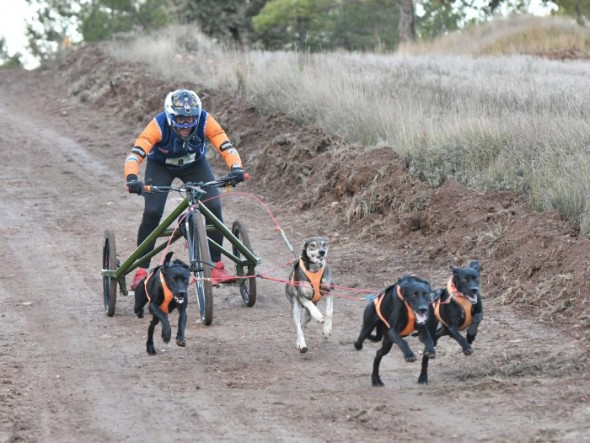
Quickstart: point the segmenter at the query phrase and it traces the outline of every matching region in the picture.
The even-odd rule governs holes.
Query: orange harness
[[[457,289],[454,284],[451,276],[448,282],[447,287],[447,292],[451,295],[446,301],[442,303],[440,299],[435,302],[435,314],[438,319],[444,326],[448,327],[447,323],[442,319],[440,312],[440,308],[441,304],[447,304],[454,300],[461,308],[464,311],[465,319],[463,323],[459,328],[460,332],[465,329],[472,324],[472,316],[471,312],[472,308],[472,305],[467,298],[462,295]]]
[[[159,307],[164,313],[168,314],[170,313],[169,308],[170,303],[173,299],[173,295],[167,285],[163,276],[161,272],[159,274],[160,280],[164,293],[164,299],[162,303]],[[153,274],[153,270],[149,275],[144,281],[144,285],[147,297],[151,303],[151,297],[149,293],[148,286],[148,282],[151,278]]]
[[[408,319],[407,323],[405,327],[399,334],[400,336],[405,337],[409,335],[415,331],[415,316],[413,311],[409,305],[404,299],[398,284],[397,289],[397,294],[399,298],[403,301],[407,310],[408,315]],[[376,309],[377,314],[382,321],[383,321],[389,330],[391,327],[388,321],[384,317],[381,311],[381,306],[385,293],[384,291],[380,296],[375,299],[374,302]]]
[[[303,259],[300,259],[299,266],[309,280],[311,284],[313,291],[313,296],[311,302],[316,303],[320,301],[323,295],[320,289],[321,285],[321,281],[325,270],[325,265],[319,270],[315,272],[310,271],[305,268],[304,264]],[[295,283],[294,280],[291,280],[291,284],[296,285],[296,281]]]

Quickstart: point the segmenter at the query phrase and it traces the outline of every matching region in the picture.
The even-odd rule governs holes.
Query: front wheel
[[[104,232],[103,255],[102,264],[103,270],[113,271],[117,269],[116,249],[114,233],[109,228]],[[117,278],[113,277],[103,276],[103,298],[105,314],[111,318],[115,312],[117,293]]]
[[[256,289],[255,264],[242,265],[242,264],[236,261],[236,273],[239,278],[239,285],[240,291],[243,301],[248,307],[252,307],[256,301]],[[252,251],[251,245],[248,233],[244,225],[241,221],[235,220],[232,226],[232,232],[248,250]],[[234,245],[232,249],[233,254],[241,261],[242,259],[242,255],[238,248]]]
[[[205,220],[202,214],[196,212],[192,213],[188,221],[189,225],[187,240],[188,239],[190,267],[196,280],[195,284],[196,294],[199,310],[200,318],[203,324],[207,326],[212,323],[213,313],[213,300],[211,276],[212,268],[208,244]]]

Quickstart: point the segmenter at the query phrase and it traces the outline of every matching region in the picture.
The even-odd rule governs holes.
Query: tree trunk
[[[415,40],[415,24],[414,15],[413,0],[398,0],[399,8],[399,20],[398,25],[399,43],[402,44],[412,42]]]

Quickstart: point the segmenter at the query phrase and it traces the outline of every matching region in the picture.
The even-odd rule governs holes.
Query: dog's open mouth
[[[325,263],[325,257],[323,256],[319,256],[321,257],[310,257],[311,261],[315,263],[315,264],[319,264],[324,265]]]
[[[427,320],[428,316],[429,315],[425,314],[418,313],[414,311],[416,322],[418,324],[425,324]]]
[[[465,296],[468,301],[472,304],[476,304],[477,302],[477,294],[466,294]]]

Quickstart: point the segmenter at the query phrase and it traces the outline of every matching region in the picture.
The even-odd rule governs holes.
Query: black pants
[[[216,179],[206,158],[202,158],[189,167],[182,169],[165,166],[148,159],[147,162],[144,181],[146,185],[163,186],[170,186],[176,177],[185,182],[210,181]],[[145,194],[145,205],[142,220],[138,230],[137,245],[139,246],[159,224],[163,215],[168,193]],[[208,188],[204,199],[208,200],[203,204],[216,216],[223,222],[218,188]],[[211,261],[216,262],[221,259],[221,254],[217,249],[210,247]],[[221,233],[215,232],[208,235],[221,246],[224,238]],[[143,268],[149,268],[151,262],[146,260],[139,265]],[[155,242],[149,246],[146,252],[151,252],[155,246]]]

